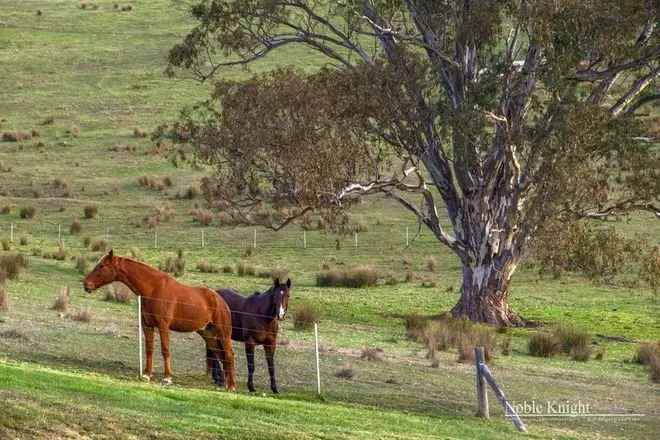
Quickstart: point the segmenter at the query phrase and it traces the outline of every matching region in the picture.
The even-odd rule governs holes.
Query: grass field
[[[440,352],[438,368],[433,368],[422,345],[405,338],[404,315],[436,315],[449,309],[458,298],[459,268],[457,260],[425,232],[406,249],[404,231],[417,232],[411,217],[389,201],[367,200],[354,211],[354,219],[369,227],[357,240],[307,230],[303,249],[303,231],[297,225],[279,233],[256,230],[257,247],[248,253],[256,232],[251,228],[202,227],[192,221],[190,210],[204,204],[200,197],[188,199],[176,197],[198,183],[206,170],[174,165],[146,138],[134,137],[134,129],[149,131],[175,117],[181,108],[205,97],[206,87],[184,79],[169,80],[163,74],[167,51],[191,26],[182,9],[170,0],[132,1],[133,11],[115,12],[112,1],[96,1],[97,10],[81,9],[78,1],[0,1],[0,62],[2,66],[0,97],[0,131],[37,129],[40,137],[17,143],[0,141],[0,206],[11,206],[9,214],[0,214],[0,239],[8,239],[13,223],[14,237],[10,252],[31,253],[56,251],[59,229],[67,257],[63,262],[31,255],[29,269],[9,285],[10,311],[0,315],[0,397],[5,404],[0,414],[0,437],[19,438],[131,437],[136,438],[439,438],[511,438],[516,434],[491,395],[492,421],[475,419],[474,366],[456,362],[456,352]],[[322,399],[317,398],[312,332],[294,330],[290,319],[284,322],[277,360],[282,396],[248,395],[245,386],[245,358],[237,344],[240,388],[236,396],[214,390],[204,370],[202,341],[195,335],[177,335],[173,341],[175,387],[168,388],[136,381],[137,349],[135,305],[103,301],[101,293],[84,294],[72,256],[99,257],[84,245],[84,239],[106,239],[120,255],[134,250],[154,266],[182,248],[187,263],[184,282],[237,288],[246,293],[266,289],[269,279],[228,274],[202,274],[194,268],[199,260],[234,266],[241,260],[263,270],[286,267],[294,283],[291,313],[303,304],[314,304],[320,311]],[[646,414],[639,418],[529,418],[530,438],[655,438],[660,427],[660,386],[649,381],[646,368],[630,362],[638,342],[660,340],[660,302],[648,288],[594,283],[575,274],[557,280],[541,279],[532,267],[515,274],[511,305],[527,318],[549,326],[560,322],[576,323],[592,333],[595,348],[605,352],[603,361],[575,362],[564,356],[544,360],[527,355],[527,339],[532,330],[511,330],[513,349],[508,357],[497,352],[491,369],[512,401],[584,401],[597,413]],[[409,268],[415,280],[365,289],[316,288],[315,276],[323,263],[341,265],[369,263],[401,280]],[[71,312],[87,307],[95,314],[89,323],[77,322],[49,308],[64,285],[72,288]],[[642,214],[618,225],[628,236],[641,235],[658,242],[660,222]],[[290,50],[276,59],[264,59],[253,72],[303,59],[310,70],[318,67],[319,59],[301,50]],[[142,219],[167,204],[173,215],[154,229],[146,228]],[[172,186],[157,190],[138,185],[138,177],[171,178]],[[376,362],[359,359],[363,347],[382,347],[385,359]],[[259,391],[268,390],[263,356],[259,351],[256,380]],[[89,204],[99,208],[95,218],[85,220],[82,209]],[[34,219],[21,219],[20,208],[36,207]],[[353,370],[353,379],[340,379],[334,374],[343,367]],[[80,217],[81,234],[71,236],[68,225]],[[424,261],[433,255],[438,269],[429,272]],[[236,68],[226,74],[237,78],[249,74]],[[157,356],[156,372],[163,371]]]

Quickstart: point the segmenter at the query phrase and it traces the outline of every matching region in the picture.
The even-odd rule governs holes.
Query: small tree
[[[275,70],[241,82],[219,80],[209,101],[185,113],[171,133],[195,146],[197,158],[217,167],[215,174],[204,181],[203,191],[211,202],[246,223],[259,223],[278,230],[314,209],[331,225],[345,225],[345,211],[360,197],[377,193],[398,201],[456,255],[463,267],[462,295],[452,311],[455,316],[502,325],[520,325],[525,322],[507,305],[510,281],[530,240],[549,220],[566,221],[635,210],[659,211],[660,183],[658,150],[643,142],[645,127],[638,116],[639,110],[660,97],[654,86],[660,71],[660,43],[657,30],[658,3],[645,0],[540,0],[536,1],[462,0],[350,0],[338,3],[309,0],[197,0],[190,11],[199,24],[170,52],[170,74],[182,68],[203,82],[231,65],[247,65],[286,46],[301,45],[317,53],[328,66],[309,74],[291,68]],[[446,214],[451,232],[440,220]]]

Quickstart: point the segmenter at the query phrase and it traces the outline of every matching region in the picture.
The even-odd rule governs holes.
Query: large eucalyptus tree
[[[336,221],[357,197],[377,193],[398,201],[461,260],[463,273],[461,296],[452,314],[498,325],[521,325],[525,321],[510,309],[507,300],[511,278],[531,238],[550,220],[570,220],[632,210],[658,211],[660,189],[658,148],[645,136],[640,116],[655,104],[660,63],[660,41],[656,27],[659,5],[653,0],[239,0],[195,0],[190,10],[198,24],[170,53],[170,73],[189,73],[199,80],[218,79],[211,100],[184,115],[178,129],[196,148],[199,158],[215,165],[217,171],[204,185],[210,200],[246,221],[258,222],[277,229],[313,209]],[[268,56],[295,64],[299,69],[283,68],[239,82],[220,79],[230,66],[248,65]],[[308,69],[308,52],[295,47],[307,48],[328,62],[321,70]],[[274,206],[275,213],[264,211],[263,206]]]

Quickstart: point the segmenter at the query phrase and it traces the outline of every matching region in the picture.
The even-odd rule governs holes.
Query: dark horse
[[[222,297],[229,307],[232,321],[232,340],[244,342],[247,360],[248,372],[248,380],[247,385],[250,392],[254,392],[253,376],[255,367],[254,360],[255,345],[263,345],[268,366],[272,393],[278,393],[275,374],[274,356],[277,344],[278,326],[278,321],[284,319],[287,313],[290,289],[292,284],[290,278],[282,285],[279,280],[275,278],[273,286],[263,293],[257,292],[247,298],[230,289],[220,289],[216,292]],[[208,369],[218,366],[213,364],[213,355],[207,346]]]

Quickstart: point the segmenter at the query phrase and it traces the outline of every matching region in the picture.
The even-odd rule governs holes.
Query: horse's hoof
[[[145,374],[144,373],[141,377],[142,380],[147,382],[151,382],[152,378],[151,376]]]
[[[230,392],[236,392],[236,387],[234,386],[230,386],[232,387],[227,387],[227,391]]]
[[[273,394],[279,394],[279,392],[277,388],[273,388],[272,391]]]
[[[162,383],[165,387],[166,386],[172,385],[172,378],[168,377],[164,377],[166,378],[163,378]]]

